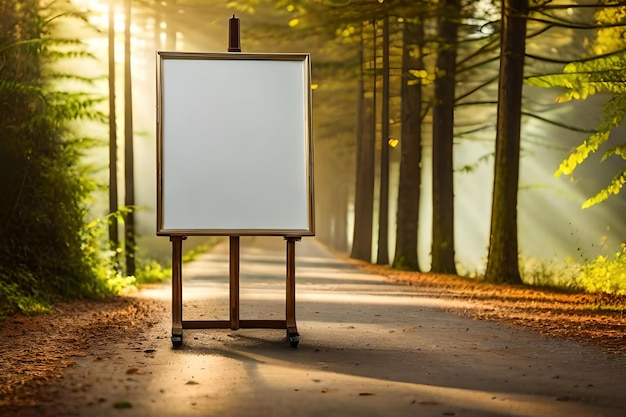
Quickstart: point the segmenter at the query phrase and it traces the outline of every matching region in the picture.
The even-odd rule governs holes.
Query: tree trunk
[[[398,198],[396,246],[393,264],[395,268],[414,270],[419,270],[418,253],[418,234],[420,187],[421,137],[421,107],[422,93],[421,78],[412,75],[409,71],[423,69],[422,53],[423,47],[422,22],[414,23],[406,20],[403,31],[404,43],[402,62],[403,68],[402,73],[401,122],[401,153]],[[412,45],[417,45],[419,51],[417,57],[411,57],[410,52]]]
[[[333,245],[332,248],[342,253],[347,251],[348,247],[347,236],[347,220],[348,198],[348,181],[338,181],[335,186],[334,194],[335,194],[333,209],[334,213]]]
[[[381,151],[380,174],[379,216],[378,243],[377,264],[389,265],[388,242],[389,204],[388,200],[389,190],[389,147],[388,143],[389,137],[389,35],[389,19],[388,12],[385,11],[383,22],[383,42],[382,46],[383,52],[382,100],[381,119]]]
[[[433,138],[432,153],[433,175],[433,204],[432,257],[431,272],[456,274],[454,247],[454,210],[453,165],[454,113],[458,18],[460,11],[460,0],[443,0],[438,34],[439,46],[437,61],[437,77],[435,83],[435,94],[433,110]]]
[[[115,93],[115,81],[116,77],[115,58],[115,24],[114,20],[115,12],[115,1],[111,0],[109,4],[108,21],[108,55],[109,89],[109,211],[110,215],[109,220],[109,241],[112,250],[116,253],[119,241],[118,232],[118,224],[116,216],[118,209],[117,161],[117,143],[116,120]]]
[[[136,247],[134,209],[135,202],[134,189],[134,153],[132,91],[131,54],[131,35],[130,31],[131,21],[131,0],[125,0],[125,43],[124,76],[125,84],[124,88],[125,132],[125,156],[124,160],[125,166],[125,205],[129,210],[126,214],[126,218],[124,223],[125,231],[125,246],[126,274],[130,276],[135,275],[135,251]]]
[[[371,262],[374,183],[375,147],[374,138],[368,123],[371,119],[371,111],[365,101],[364,94],[363,53],[362,37],[361,39],[360,60],[360,74],[358,84],[356,134],[356,170],[353,239],[351,253],[352,258]]]
[[[485,280],[495,283],[509,283],[518,284],[522,283],[519,271],[517,227],[517,202],[519,171],[521,116],[526,31],[528,8],[528,0],[503,0],[503,9],[498,98],[497,129],[490,241]]]
[[[318,240],[326,245],[331,246],[332,242],[332,211],[328,193],[320,193],[316,195],[315,203],[316,205],[315,209],[316,217],[316,238]],[[322,183],[322,182],[316,180],[316,183]],[[320,170],[316,171],[319,175]]]

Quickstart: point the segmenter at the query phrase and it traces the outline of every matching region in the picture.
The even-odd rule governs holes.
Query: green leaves
[[[616,175],[609,184],[608,186],[601,190],[594,196],[590,198],[583,203],[582,208],[587,208],[606,200],[612,195],[616,195],[619,193],[626,182],[626,167],[621,172]]]
[[[548,88],[555,87],[567,90],[557,97],[556,101],[560,103],[575,100],[584,100],[599,93],[608,93],[612,96],[604,106],[602,119],[592,135],[573,150],[570,154],[559,166],[554,175],[571,175],[578,165],[587,160],[590,155],[598,151],[604,144],[612,139],[611,133],[626,119],[626,49],[626,6],[602,9],[595,14],[598,25],[596,42],[589,47],[596,56],[569,63],[563,68],[563,73],[529,78],[527,84]],[[612,181],[595,195],[584,202],[582,207],[586,208],[606,200],[609,196],[617,194],[621,191],[624,184],[624,170],[616,174]],[[620,143],[606,150],[600,161],[605,161],[612,156],[617,156],[626,162],[626,143]]]
[[[622,295],[626,294],[626,244],[622,243],[620,251],[616,253],[613,257],[599,256],[593,261],[583,266],[580,273],[575,282],[577,286],[591,292],[603,292],[609,294],[615,294]]]
[[[53,66],[60,60],[91,57],[79,39],[54,38],[53,33],[56,24],[69,17],[78,17],[77,13],[68,12],[69,2],[48,4],[45,8],[35,1],[8,0],[0,3],[0,27],[20,29],[0,31],[0,188],[4,195],[0,202],[0,235],[5,237],[0,244],[0,316],[18,311],[33,313],[44,311],[50,300],[67,297],[110,295],[113,289],[104,278],[106,266],[100,256],[97,237],[84,223],[92,192],[97,186],[89,175],[88,167],[82,164],[81,157],[95,142],[77,136],[70,128],[72,122],[78,120],[104,121],[106,116],[94,108],[105,98],[74,91],[58,90],[59,81],[71,80],[73,85],[84,85],[90,81],[82,76],[60,71]]]
[[[563,174],[568,175],[572,174],[575,168],[585,160],[592,153],[596,152],[602,143],[604,143],[609,137],[610,132],[598,132],[590,137],[590,138],[577,147],[574,152],[571,153],[568,158],[563,161],[553,176],[558,177]]]

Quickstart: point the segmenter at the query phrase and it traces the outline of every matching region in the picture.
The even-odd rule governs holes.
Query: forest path
[[[448,311],[451,307],[462,308],[467,301],[435,296],[416,287],[391,283],[386,277],[366,272],[335,257],[311,237],[296,244],[297,321],[301,339],[298,349],[290,348],[283,330],[252,329],[228,330],[184,330],[184,346],[176,350],[171,347],[170,285],[161,285],[143,290],[138,296],[162,303],[167,306],[155,325],[112,344],[97,344],[66,369],[61,379],[45,388],[55,397],[53,403],[37,408],[36,416],[229,416],[520,416],[626,416],[626,356],[610,354],[588,344],[553,338],[516,326],[466,318]],[[241,319],[284,319],[285,242],[281,237],[241,238]],[[184,319],[228,319],[228,242],[183,267]]]

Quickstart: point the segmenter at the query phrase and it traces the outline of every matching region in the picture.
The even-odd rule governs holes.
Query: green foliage
[[[58,91],[57,80],[71,78],[70,74],[55,72],[53,64],[60,59],[86,56],[79,41],[56,40],[53,35],[53,23],[61,16],[78,16],[65,13],[71,2],[61,2],[45,5],[33,0],[22,1],[8,0],[0,3],[0,188],[4,196],[0,201],[0,262],[0,316],[20,312],[29,314],[46,311],[51,303],[60,298],[89,296],[96,297],[114,294],[126,281],[112,276],[110,265],[100,252],[100,232],[84,223],[91,196],[97,185],[90,177],[87,167],[81,164],[81,158],[90,142],[74,136],[67,126],[75,120],[103,120],[103,116],[92,107],[102,99],[77,92]],[[76,76],[75,81],[85,81],[82,77]]]
[[[626,295],[626,244],[621,244],[621,250],[612,257],[598,256],[595,260],[584,265],[581,269],[580,275],[576,278],[575,283],[578,287],[589,292],[600,292],[609,294]]]
[[[591,154],[597,151],[608,139],[609,141],[611,130],[620,125],[626,115],[626,95],[615,96],[605,104],[603,118],[596,132],[575,149],[566,160],[561,163],[555,174],[556,177],[564,174],[568,175],[572,173],[577,166],[585,160]],[[615,153],[614,149],[621,149],[621,145],[610,150],[602,157],[604,161],[610,156]]]
[[[556,288],[564,290],[569,290],[576,289],[575,280],[579,273],[581,266],[571,258],[564,261],[551,260],[547,261],[534,258],[527,258],[520,255],[520,273],[524,284],[547,288]]]
[[[594,196],[590,198],[583,203],[583,208],[587,208],[608,199],[610,195],[614,194],[615,195],[619,193],[626,182],[626,168],[625,168],[615,176],[611,181],[608,186],[601,190]]]
[[[171,277],[172,273],[171,267],[164,266],[155,260],[149,260],[145,261],[138,258],[138,267],[135,274],[136,282],[137,285],[146,284],[150,284],[163,282]]]
[[[394,260],[392,267],[393,268],[399,270],[411,270],[411,268],[406,265],[405,264],[405,257],[402,256]]]
[[[172,276],[171,264],[169,263],[165,265],[153,259],[149,259],[138,257],[137,260],[137,269],[135,273],[136,281],[134,285],[150,284],[163,282]],[[182,262],[185,263],[193,261],[203,254],[209,251],[217,242],[217,238],[210,238],[206,244],[195,246],[184,253],[182,257]]]
[[[555,173],[557,177],[561,175],[571,175],[577,166],[584,162],[589,156],[599,150],[602,145],[611,139],[611,132],[623,122],[626,117],[626,86],[623,81],[626,77],[626,11],[626,7],[599,8],[596,14],[596,22],[602,27],[597,30],[597,38],[590,48],[597,56],[570,63],[565,66],[562,74],[534,77],[528,80],[528,84],[544,87],[560,87],[566,90],[556,101],[584,100],[593,95],[606,92],[612,96],[604,106],[603,118],[593,134],[573,151],[560,165]],[[586,208],[605,200],[611,195],[620,193],[625,181],[624,174],[626,169],[618,173],[606,187],[584,202],[582,207]],[[620,143],[605,152],[601,160],[604,161],[611,156],[620,156],[625,162],[624,151],[626,143]]]
[[[536,259],[520,258],[520,270],[524,283],[529,285],[559,289],[620,295],[626,295],[626,244],[622,244],[619,252],[612,257],[606,256],[598,256],[592,261],[581,264],[569,258],[562,262],[556,261],[541,261]]]
[[[110,246],[108,239],[108,227],[113,218],[119,218],[123,216],[122,212],[125,208],[121,208],[121,210],[96,219],[84,226],[84,239],[86,243],[82,248],[85,258],[90,262],[90,266],[95,276],[95,280],[89,283],[85,283],[80,295],[85,295],[95,297],[105,297],[117,294],[128,288],[134,287],[137,283],[136,277],[130,276],[125,276],[117,267],[117,259],[121,250],[120,248],[113,250]]]
[[[35,294],[29,294],[21,290],[21,289],[17,284],[7,283],[0,281],[0,320],[17,313],[20,313],[30,315],[46,313],[50,310],[50,302]]]
[[[211,246],[207,245],[199,245],[189,250],[183,254],[182,261],[183,263],[192,261],[196,259],[200,256],[205,253],[211,249]]]

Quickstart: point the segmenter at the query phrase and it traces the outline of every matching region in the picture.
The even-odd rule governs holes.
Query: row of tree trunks
[[[503,4],[503,13],[496,150],[491,232],[486,279],[493,282],[521,282],[517,257],[517,201],[519,166],[520,122],[528,0],[505,0]],[[454,231],[453,144],[454,134],[455,85],[457,62],[458,31],[462,6],[460,0],[442,0],[439,15],[436,68],[436,78],[434,87],[432,159],[433,163],[433,215],[431,259],[431,272],[456,274]],[[422,100],[420,80],[411,77],[410,70],[423,68],[422,53],[410,55],[411,45],[421,45],[423,41],[421,22],[414,24],[405,18],[403,38],[401,159],[398,201],[396,246],[393,263],[395,267],[419,270],[417,239],[420,187],[421,135]],[[364,134],[363,74],[359,87],[359,129],[357,133],[357,183],[355,205],[355,227],[352,257],[369,261],[371,252],[371,242],[369,238],[371,219],[364,216],[372,211],[367,205],[373,193],[365,186],[373,182],[372,151]],[[383,16],[383,80],[380,189],[378,257],[377,263],[388,264],[387,245],[387,230],[388,156],[387,151],[388,129],[388,74],[385,70],[388,66],[388,15]],[[374,86],[374,104],[376,99],[376,86]],[[378,50],[374,42],[374,51]]]

